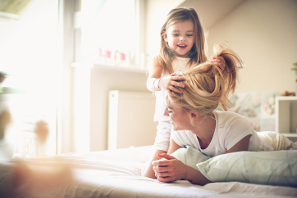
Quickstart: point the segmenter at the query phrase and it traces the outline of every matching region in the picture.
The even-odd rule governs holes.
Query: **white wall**
[[[108,121],[108,98],[110,90],[133,91],[148,91],[146,87],[146,81],[147,77],[146,73],[142,72],[131,72],[113,69],[108,69],[100,67],[95,67],[91,69],[90,84],[91,84],[90,91],[90,150],[93,151],[99,150],[103,150],[107,149],[107,143]],[[153,134],[157,131],[152,131]]]
[[[236,9],[211,28],[209,32],[209,46],[213,46],[213,44],[226,40],[229,42],[231,48],[235,50],[246,64],[240,73],[240,83],[237,92],[274,92],[295,91],[294,72],[290,70],[293,62],[297,62],[297,0],[247,0]]]

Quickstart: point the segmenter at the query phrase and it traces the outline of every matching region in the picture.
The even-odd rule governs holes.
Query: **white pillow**
[[[238,152],[220,155],[210,158],[206,156],[196,149],[189,147],[186,150],[178,151],[175,156],[186,164],[192,167],[196,160],[196,167],[208,180],[215,182],[226,182],[233,181],[249,183],[286,186],[292,186],[297,187],[297,150],[266,151],[251,152],[247,151],[243,152]],[[187,156],[180,157],[183,153]]]
[[[185,164],[192,167],[193,168],[197,170],[198,170],[197,166],[195,165],[201,162],[203,162],[211,158],[211,157],[205,155],[198,150],[190,146],[185,147],[187,148],[181,148],[177,150],[173,153],[171,155],[177,159],[181,161]]]

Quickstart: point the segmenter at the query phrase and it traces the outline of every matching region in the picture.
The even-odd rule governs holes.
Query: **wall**
[[[107,149],[107,143],[108,121],[108,95],[110,90],[133,91],[147,91],[146,84],[147,76],[145,72],[132,72],[123,70],[109,69],[106,67],[95,67],[91,69],[90,84],[90,147],[90,151],[103,150]]]
[[[297,0],[247,0],[236,9],[212,27],[209,32],[209,46],[213,46],[213,44],[226,40],[229,42],[231,48],[236,51],[245,63],[245,67],[240,73],[240,83],[237,92],[274,92],[295,91],[294,79],[294,72],[290,70],[293,62],[297,62]]]

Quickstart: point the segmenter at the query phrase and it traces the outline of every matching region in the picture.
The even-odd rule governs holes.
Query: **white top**
[[[293,143],[286,138],[282,137],[284,139],[280,139],[278,133],[272,132],[255,132],[252,126],[249,121],[242,116],[238,114],[233,112],[223,111],[213,111],[216,121],[216,127],[211,141],[207,148],[201,149],[197,136],[189,130],[172,131],[171,136],[176,143],[180,146],[183,147],[187,145],[190,145],[199,150],[208,156],[215,156],[226,153],[230,149],[237,143],[242,139],[248,135],[252,135],[250,139],[249,147],[248,151],[267,151],[276,150],[277,146],[273,146],[272,139],[276,141],[282,141],[282,143],[277,143],[282,148],[286,148]],[[272,138],[271,133],[273,136]]]
[[[166,107],[165,100],[166,99],[165,96],[166,90],[163,90],[156,92],[156,101],[155,110],[154,121],[162,121],[169,120],[169,117],[163,115]],[[182,72],[189,61],[191,59],[189,58],[185,58],[177,57],[173,60],[172,64],[173,70],[176,71],[180,69]],[[164,70],[163,70],[161,78],[164,77]]]

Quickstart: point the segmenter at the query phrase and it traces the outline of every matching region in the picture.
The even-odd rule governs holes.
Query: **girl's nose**
[[[183,41],[185,40],[185,37],[180,37],[180,40]]]

